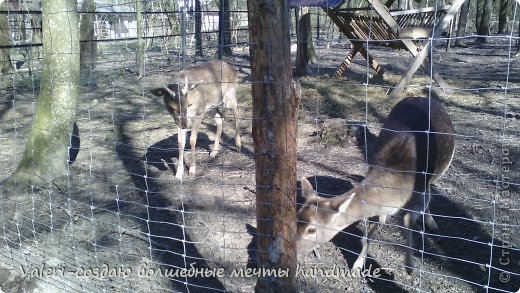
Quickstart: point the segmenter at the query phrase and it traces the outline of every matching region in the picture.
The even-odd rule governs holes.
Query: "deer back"
[[[371,166],[367,179],[375,169],[382,169],[386,172],[396,171],[404,175],[427,176],[427,183],[443,174],[450,164],[454,151],[454,145],[453,126],[450,118],[441,103],[434,100],[420,97],[403,98],[391,111],[385,122],[378,138],[369,162]],[[425,180],[417,180],[423,182]]]

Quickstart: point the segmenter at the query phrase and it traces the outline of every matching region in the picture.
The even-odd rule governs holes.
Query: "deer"
[[[327,242],[344,229],[363,219],[375,218],[374,222],[369,222],[366,237],[363,237],[361,252],[351,268],[361,270],[364,266],[369,244],[379,223],[385,224],[388,216],[401,214],[406,238],[405,261],[406,270],[409,274],[413,271],[414,263],[412,252],[412,228],[421,216],[425,224],[431,231],[438,231],[438,227],[429,210],[429,204],[431,196],[431,184],[445,173],[452,161],[455,147],[452,122],[442,104],[432,99],[417,97],[410,97],[402,100],[391,110],[376,141],[369,162],[369,169],[362,183],[338,197],[321,197],[313,188],[310,182],[304,176],[301,180],[302,197],[306,200],[297,213],[297,254],[304,254],[314,250],[321,244]]]
[[[399,38],[404,39],[425,39],[430,37],[432,32],[432,28],[415,26],[411,26],[413,27],[400,28],[398,31]]]
[[[198,133],[205,113],[209,113],[214,119],[217,127],[213,150],[210,154],[210,158],[215,158],[219,151],[223,120],[219,107],[223,105],[225,109],[231,109],[233,113],[235,122],[235,142],[236,150],[240,153],[241,145],[241,139],[239,131],[239,114],[236,96],[237,80],[237,73],[233,66],[226,62],[213,60],[183,69],[178,73],[171,83],[151,90],[152,95],[163,98],[164,105],[172,116],[177,127],[178,136],[179,158],[175,178],[181,180],[184,174],[184,153],[187,132],[191,131],[190,139],[191,157],[189,168],[189,175],[194,177],[196,170],[196,154],[195,150]]]

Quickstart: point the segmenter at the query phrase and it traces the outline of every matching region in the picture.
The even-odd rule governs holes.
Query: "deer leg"
[[[433,232],[436,233],[438,233],[439,228],[436,222],[432,216],[428,207],[425,211],[425,218],[424,218],[426,226]]]
[[[429,207],[429,203],[431,199],[431,187],[428,183],[428,188],[426,198],[425,218],[424,219],[426,226],[433,232],[438,233],[438,226],[432,216]]]
[[[215,122],[217,127],[215,140],[214,145],[214,147],[211,153],[210,154],[210,158],[215,158],[219,150],[220,139],[221,137],[222,131],[222,127],[223,121],[222,116],[218,109],[218,107],[214,116]]]
[[[195,175],[196,165],[196,144],[198,133],[201,123],[202,119],[194,119],[193,122],[190,138],[191,154],[191,158],[189,170],[189,174],[190,176],[194,176]]]
[[[378,222],[374,222],[369,224],[369,228],[368,230],[367,237],[363,238],[362,249],[352,268],[352,270],[356,270],[357,269],[361,270],[364,267],[366,259],[368,253],[368,249],[370,242],[373,238],[378,226],[380,222],[381,223],[385,224],[386,222],[387,215],[380,215],[378,218]]]
[[[236,96],[236,92],[237,91],[233,90],[229,92],[228,93],[224,99],[225,101],[225,106],[227,109],[231,109],[233,113],[235,122],[235,144],[237,152],[240,152],[241,148],[241,139],[239,131],[240,130],[239,125],[240,115],[238,109],[237,101]]]
[[[175,178],[180,180],[182,178],[184,171],[184,152],[186,140],[186,135],[187,129],[182,129],[178,126],[178,144],[179,156],[176,174]]]
[[[240,115],[238,111],[236,104],[235,107],[232,109],[234,117],[235,123],[235,143],[237,152],[240,152],[241,150],[241,142],[240,129],[239,125]]]
[[[405,265],[407,273],[410,274],[415,267],[413,253],[412,251],[413,247],[413,231],[412,229],[416,222],[419,216],[418,212],[411,211],[413,212],[407,212],[403,218],[406,236],[406,244],[405,261]]]

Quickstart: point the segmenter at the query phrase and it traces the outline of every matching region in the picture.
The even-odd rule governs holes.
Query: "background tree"
[[[70,144],[72,130],[75,119],[76,103],[78,93],[80,65],[79,31],[75,25],[69,25],[78,23],[77,4],[76,0],[44,0],[42,4],[43,48],[43,55],[42,74],[39,94],[36,105],[33,125],[20,163],[17,169],[5,183],[21,186],[32,184],[37,185],[48,182],[56,178],[67,174],[68,149]]]
[[[309,64],[316,56],[316,55],[312,40],[312,34],[311,15],[308,7],[295,7],[296,19],[298,19],[296,28],[297,34],[297,42],[296,67],[296,75],[301,76],[305,75],[312,74],[312,70],[309,68]]]
[[[489,36],[491,32],[490,28],[491,20],[491,16],[493,8],[493,0],[485,0],[485,3],[480,26],[480,30],[479,34],[485,36]],[[488,37],[479,38],[481,42],[486,42]]]
[[[9,25],[8,14],[0,14],[0,46],[11,46],[12,44],[11,42]],[[11,56],[9,48],[0,48],[0,75],[5,75],[15,70],[11,62]],[[0,11],[7,11],[11,10],[10,2],[2,0],[0,0]]]
[[[145,45],[142,38],[143,34],[143,29],[142,4],[141,0],[136,0],[135,3],[136,18],[137,30],[137,46],[136,63],[138,70],[139,77],[142,77],[144,74],[144,53]]]
[[[218,40],[219,47],[218,51],[219,59],[222,59],[222,56],[228,56],[232,55],[231,42],[231,28],[230,9],[229,0],[221,0],[219,10],[219,42]]]
[[[477,0],[476,23],[477,34],[481,36],[476,39],[480,42],[486,42],[487,40],[486,36],[490,35],[490,27],[491,15],[493,6],[493,0]]]
[[[94,0],[84,0],[82,6],[81,10],[83,13],[81,18],[80,29],[80,64],[81,68],[89,70],[95,67],[97,60],[97,45],[94,26],[95,18],[96,4]]]
[[[511,4],[509,0],[500,0],[499,14],[498,33],[499,34],[504,34],[506,31],[509,13],[511,8]]]
[[[200,0],[195,0],[195,38],[196,56],[203,56],[202,35],[202,18],[201,5]]]
[[[297,115],[300,92],[292,81],[292,72],[290,52],[289,7],[287,0],[276,0],[268,1],[248,0],[248,7],[253,105],[252,134],[254,141],[256,180],[257,238],[258,266],[262,268],[272,268],[289,269],[289,274],[286,278],[268,277],[257,279],[256,292],[296,292],[294,281],[296,265],[296,157]]]
[[[457,38],[455,42],[455,46],[464,46],[465,42],[464,38],[466,35],[467,22],[469,13],[470,5],[471,0],[466,0],[463,4],[460,11],[459,20],[456,34]]]
[[[398,0],[398,10],[406,10],[407,8],[407,2],[409,1],[405,0]]]

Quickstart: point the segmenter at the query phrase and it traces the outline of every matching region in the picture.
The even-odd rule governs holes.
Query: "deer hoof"
[[[190,166],[189,171],[189,176],[195,176],[195,174],[196,166]]]
[[[210,157],[211,159],[212,157],[212,159],[216,157],[218,153],[218,150],[213,150],[212,152],[211,150]]]

